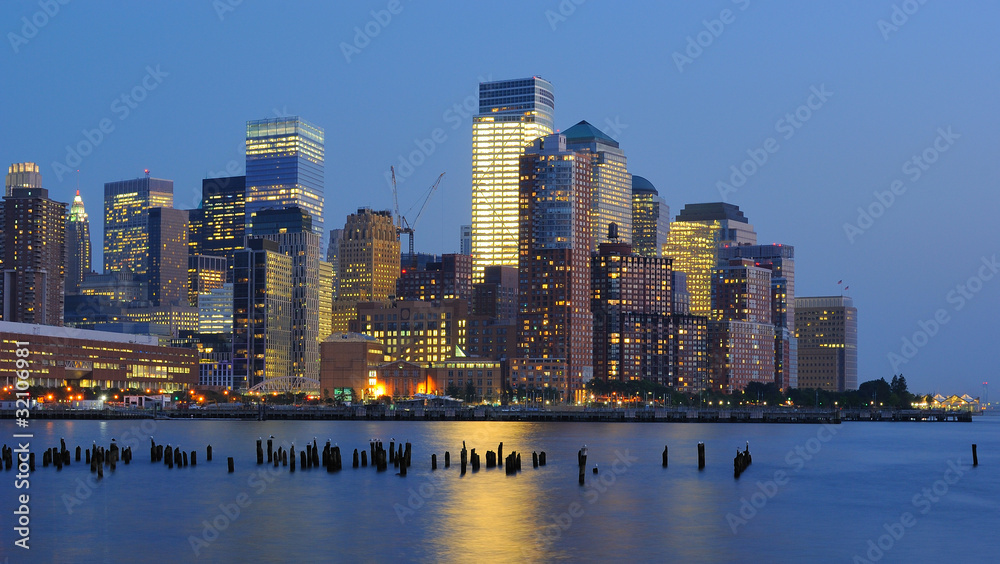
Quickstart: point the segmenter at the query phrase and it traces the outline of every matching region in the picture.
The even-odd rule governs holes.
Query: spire
[[[88,222],[88,216],[85,211],[83,202],[78,188],[69,212],[69,221],[74,222]]]

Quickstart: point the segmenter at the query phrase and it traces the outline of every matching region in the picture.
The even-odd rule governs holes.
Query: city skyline
[[[979,202],[998,177],[994,157],[996,116],[979,112],[997,86],[997,73],[982,72],[985,24],[998,8],[982,2],[960,13],[928,4],[895,31],[878,26],[891,17],[892,4],[849,4],[842,7],[770,6],[739,2],[728,6],[735,19],[708,42],[703,34],[722,8],[639,6],[627,10],[587,3],[564,15],[556,5],[513,10],[488,30],[454,26],[431,38],[425,32],[435,21],[468,21],[484,14],[479,7],[404,7],[366,43],[355,38],[384,3],[349,8],[290,6],[278,28],[304,21],[301,41],[325,57],[321,70],[295,60],[252,94],[241,94],[233,87],[274,45],[253,46],[242,34],[271,15],[266,8],[245,4],[219,14],[208,5],[197,7],[65,8],[25,44],[11,45],[6,55],[29,87],[14,90],[3,110],[8,132],[0,143],[0,158],[8,163],[37,162],[52,200],[71,203],[78,178],[84,203],[98,210],[102,184],[140,177],[143,169],[175,182],[175,208],[196,208],[204,177],[238,176],[244,172],[245,121],[282,114],[300,115],[326,130],[326,227],[337,227],[356,208],[391,209],[391,194],[384,178],[390,164],[398,169],[401,207],[418,200],[440,172],[448,172],[417,236],[420,252],[457,252],[459,225],[470,223],[471,133],[479,82],[538,75],[551,82],[558,98],[555,130],[586,120],[620,142],[632,173],[649,179],[675,214],[686,204],[724,200],[740,206],[758,231],[760,243],[784,242],[797,246],[798,296],[837,295],[846,285],[860,310],[859,380],[904,373],[915,390],[976,392],[991,374],[987,355],[963,352],[988,350],[989,325],[998,312],[994,249],[982,235],[993,207]],[[607,70],[599,79],[566,62],[565,48],[602,29],[626,31],[630,40],[613,43],[593,63]],[[506,25],[520,25],[540,41],[478,59],[487,44],[503,42]],[[192,47],[169,52],[164,32],[180,21],[191,22]],[[28,3],[3,8],[14,33],[39,7]],[[101,264],[102,222],[93,217],[94,265]],[[434,80],[423,80],[432,53],[447,53]],[[175,117],[190,111],[199,134],[187,134]],[[962,30],[961,41],[941,41],[939,34]],[[110,61],[100,69],[83,62],[99,57]],[[934,252],[934,269],[915,270]],[[75,96],[36,94],[64,92],[73,83]],[[441,50],[444,45],[467,44],[475,48]],[[135,29],[136,18],[155,23]],[[111,28],[115,37],[93,38]]]

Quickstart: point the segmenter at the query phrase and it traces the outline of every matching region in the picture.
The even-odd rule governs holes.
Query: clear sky
[[[401,209],[417,206],[440,172],[447,174],[416,228],[417,251],[458,252],[460,224],[471,222],[471,120],[479,81],[540,75],[553,83],[558,129],[585,119],[620,140],[631,172],[650,179],[676,215],[685,203],[725,200],[741,206],[763,242],[795,245],[798,296],[837,295],[845,285],[859,310],[859,382],[903,372],[914,392],[981,394],[983,381],[995,380],[1000,290],[997,236],[1000,127],[995,102],[1000,86],[999,4],[987,1],[859,0],[821,3],[789,1],[623,2],[569,0],[481,2],[200,0],[127,2],[5,1],[0,10],[5,43],[0,50],[0,163],[38,161],[51,197],[70,203],[77,180],[90,216],[98,269],[101,263],[103,182],[139,177],[144,169],[175,182],[175,208],[197,207],[203,177],[243,173],[245,121],[288,113],[309,120],[326,131],[326,224],[336,228],[357,207],[391,208],[391,194],[385,175],[390,165],[417,164],[399,183]],[[81,148],[79,163],[66,147]]]

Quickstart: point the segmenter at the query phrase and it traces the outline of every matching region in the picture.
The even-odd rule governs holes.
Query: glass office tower
[[[324,130],[295,116],[248,121],[246,139],[246,199],[245,203],[246,227],[250,227],[257,212],[264,209],[298,206],[307,211],[312,218],[312,230],[322,237],[324,233],[323,224],[324,190]]]
[[[473,119],[473,153],[472,232],[473,280],[481,283],[485,265],[518,266],[518,224],[519,158],[525,147],[537,138],[553,132],[554,100],[551,83],[539,77],[480,83],[479,112]]]
[[[137,274],[145,275],[148,269],[149,257],[149,224],[148,209],[158,207],[172,208],[173,200],[173,181],[146,177],[105,183],[104,190],[104,239],[103,266],[105,272],[128,269]]]

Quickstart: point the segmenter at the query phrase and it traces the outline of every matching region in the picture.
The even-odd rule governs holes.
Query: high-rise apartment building
[[[754,264],[753,259],[731,259],[727,264],[716,268],[712,288],[712,314],[709,323],[709,340],[708,345],[711,388],[729,393],[743,389],[751,382],[771,383],[775,380],[774,358],[775,329],[772,321],[771,288],[771,270]]]
[[[63,325],[65,266],[66,204],[49,199],[47,190],[43,188],[24,188],[13,186],[10,196],[5,196],[0,211],[0,225],[4,229],[0,238],[0,255],[3,267],[3,277],[0,283],[0,302],[2,306],[2,321],[44,325]]]
[[[266,379],[289,376],[292,371],[292,258],[281,252],[277,243],[264,239],[248,238],[245,248],[235,253],[233,297],[233,388],[244,391]]]
[[[597,255],[591,258],[592,291],[591,306],[594,316],[593,345],[595,378],[620,381],[645,380],[664,385],[673,385],[672,306],[672,273],[669,259],[632,254],[631,246],[625,243],[610,242],[601,244]]]
[[[5,178],[5,196],[12,196],[11,190],[14,188],[32,188],[37,189],[42,188],[42,181],[39,167],[36,163],[27,162],[11,164],[8,168],[8,172]]]
[[[526,359],[564,359],[566,370],[553,372],[550,381],[534,382],[540,387],[558,389],[563,401],[581,401],[583,384],[593,376],[592,349],[593,316],[590,310],[590,254],[591,242],[590,203],[592,171],[592,159],[589,151],[575,152],[567,150],[565,135],[553,134],[535,140],[520,158],[520,181],[519,336],[519,356]]]
[[[246,137],[246,225],[251,227],[255,214],[264,209],[297,206],[308,212],[312,220],[312,230],[321,237],[325,234],[323,226],[324,196],[324,130],[296,116],[248,121]]]
[[[458,254],[446,254],[441,256],[441,261],[428,263],[424,269],[404,268],[397,282],[396,299],[412,300],[437,301],[445,299],[462,299],[470,302],[472,295],[471,272],[471,256]]]
[[[631,175],[632,197],[632,242],[634,253],[643,256],[662,256],[663,247],[667,241],[670,225],[669,207],[659,195],[654,186],[646,178],[636,175]]]
[[[360,302],[384,300],[395,294],[397,280],[400,274],[400,244],[398,234],[390,211],[374,211],[368,208],[360,208],[356,213],[348,216],[340,242],[338,257],[338,281],[337,300],[334,305],[333,332],[347,332],[349,321],[357,316],[355,306]]]
[[[472,225],[460,225],[460,254],[472,255]]]
[[[147,282],[148,300],[154,307],[173,305],[189,305],[188,286],[189,279],[188,274],[188,210],[158,207],[148,209],[149,253],[149,260],[146,278]]]
[[[79,294],[84,277],[92,271],[92,242],[89,225],[89,220],[78,189],[66,219],[66,247],[67,251],[66,264],[66,271],[65,294]]]
[[[232,335],[233,329],[233,299],[234,295],[233,284],[226,283],[219,287],[198,294],[197,298],[198,318],[198,332],[205,334],[221,334]]]
[[[756,234],[744,215],[735,204],[719,203],[687,204],[671,225],[663,255],[673,259],[673,270],[685,273],[687,278],[687,286],[690,297],[690,312],[695,315],[710,316],[712,308],[712,279],[719,260],[719,248],[727,245],[756,244]]]
[[[246,176],[206,179],[202,180],[202,202],[201,207],[203,211],[201,242],[201,253],[211,256],[226,256],[228,266],[227,281],[232,281],[232,274],[235,252],[243,247],[246,230]]]
[[[798,388],[815,388],[840,392],[858,389],[857,358],[857,310],[854,306],[852,298],[845,296],[828,296],[824,297],[795,297],[795,329],[798,340]]]
[[[775,376],[774,381],[779,388],[797,387],[797,343],[794,324],[795,314],[795,288],[794,247],[789,245],[775,244],[771,245],[742,245],[723,247],[720,251],[720,260],[744,258],[753,260],[755,265],[771,270],[771,291],[772,321],[775,327]]]
[[[197,306],[199,295],[203,294],[222,287],[225,283],[229,272],[227,257],[220,256],[196,255],[188,257],[188,301],[190,306]]]
[[[339,271],[339,254],[340,240],[343,235],[343,229],[331,229],[326,255],[326,261],[332,266],[331,281],[332,300],[336,300],[337,298]]]
[[[320,280],[320,236],[312,229],[312,217],[306,209],[294,206],[281,209],[267,209],[258,211],[253,221],[252,232],[257,237],[277,242],[279,251],[289,256],[292,262],[292,292],[291,323],[292,344],[291,355],[292,375],[317,379],[319,374]]]
[[[479,112],[473,119],[472,237],[473,277],[475,282],[482,281],[484,266],[493,265],[514,266],[518,264],[519,157],[532,141],[553,131],[554,100],[551,83],[539,77],[487,82],[480,83],[479,98]]]
[[[472,314],[482,316],[494,319],[504,324],[515,325],[519,309],[518,302],[518,272],[516,267],[496,266],[489,266],[485,268],[483,282],[473,285]]]
[[[612,222],[617,225],[618,242],[627,244],[631,243],[633,230],[631,181],[627,169],[627,160],[617,141],[586,121],[582,121],[561,133],[567,138],[567,150],[574,151],[587,150],[592,157],[591,200],[591,212],[592,252],[596,252],[599,244],[608,241],[609,226]]]
[[[150,238],[148,209],[158,207],[173,208],[173,181],[146,176],[141,178],[104,183],[104,229],[103,262],[105,272],[126,269],[140,275],[146,275],[149,261],[149,246]]]

